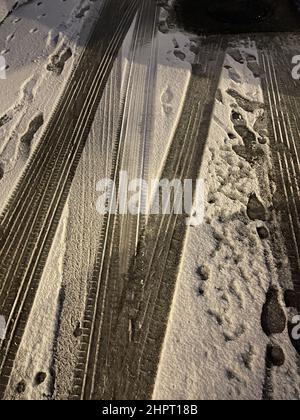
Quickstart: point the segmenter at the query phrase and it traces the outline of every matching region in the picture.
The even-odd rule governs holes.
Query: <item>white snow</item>
[[[167,34],[163,34],[159,32],[158,39],[159,43],[158,50],[158,60],[157,79],[155,101],[155,112],[153,120],[153,137],[150,152],[151,159],[149,172],[152,179],[156,179],[158,175],[161,171],[181,113],[190,78],[191,70],[191,63],[194,59],[194,54],[190,51],[191,43],[188,37],[181,33]],[[174,51],[180,51],[185,57],[183,60],[174,55]]]
[[[4,21],[7,16],[14,10],[15,10],[26,3],[27,3],[31,0],[18,0],[20,1],[14,0],[2,0],[0,6],[0,24]]]

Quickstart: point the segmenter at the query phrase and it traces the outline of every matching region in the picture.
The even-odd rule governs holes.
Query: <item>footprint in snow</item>
[[[172,113],[173,109],[172,105],[171,104],[174,98],[173,92],[172,91],[170,87],[167,87],[165,91],[163,93],[161,97],[161,103],[165,114],[169,115]]]
[[[185,61],[186,57],[186,54],[179,49],[175,49],[174,52],[175,57],[182,61]]]
[[[255,194],[251,194],[251,195],[248,202],[247,209],[247,214],[250,219],[254,221],[257,220],[266,221],[267,219],[267,211],[265,207]]]
[[[72,56],[72,51],[70,48],[66,48],[68,49],[63,50],[58,54],[54,55],[51,59],[51,61],[47,66],[47,70],[54,73],[58,76],[63,72],[64,68],[64,67],[67,62]]]
[[[255,78],[259,78],[261,74],[261,73],[257,58],[253,55],[249,54],[246,54],[246,58],[247,66],[252,73]]]
[[[9,116],[6,114],[0,117],[0,128],[12,120],[12,117]]]
[[[279,291],[275,287],[271,286],[268,291],[266,295],[266,301],[264,305],[262,310],[261,321],[262,328],[264,332],[268,337],[274,334],[280,334],[285,330],[287,322],[286,315],[280,302],[279,297]]]
[[[32,143],[34,138],[36,134],[43,125],[44,123],[44,119],[43,114],[39,114],[31,121],[28,128],[26,132],[22,137],[20,141],[20,152],[23,158],[28,159],[30,155]]]
[[[88,6],[84,7],[83,7],[75,17],[78,19],[80,19],[84,17],[88,12],[90,9],[90,7]]]
[[[2,163],[0,163],[0,180],[3,179],[4,175],[4,167]]]
[[[242,80],[241,81],[241,77],[234,68],[228,65],[227,64],[224,68],[229,71],[228,72],[229,78],[235,82],[236,83],[240,84]]]
[[[240,64],[244,64],[245,61],[240,50],[238,49],[233,49],[235,48],[228,50],[228,55],[235,61]]]
[[[174,48],[179,48],[179,45],[176,39],[177,38],[173,38],[173,42]]]
[[[38,386],[45,382],[46,378],[47,380],[47,375],[46,373],[41,371],[42,372],[38,372],[35,378],[35,382],[36,386]]]

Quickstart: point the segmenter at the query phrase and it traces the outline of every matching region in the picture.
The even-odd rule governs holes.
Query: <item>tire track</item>
[[[137,10],[138,0],[108,1],[104,2],[99,20],[75,69],[40,143],[16,189],[0,219],[2,232],[0,258],[0,311],[7,319],[7,338],[1,343],[0,360],[0,396],[3,397],[14,361],[34,299],[46,260],[77,166],[108,76],[117,53]]]
[[[97,389],[96,367],[103,355],[104,342],[100,341],[100,334],[105,328],[108,341],[113,333],[117,311],[122,294],[123,274],[127,270],[130,258],[134,255],[136,248],[136,240],[143,225],[139,217],[123,215],[118,216],[110,214],[105,215],[105,220],[100,242],[100,247],[87,300],[83,325],[83,332],[74,379],[74,386],[71,399],[92,399]],[[135,25],[130,53],[130,66],[126,78],[125,93],[118,137],[118,146],[113,157],[113,169],[111,178],[118,187],[120,171],[127,171],[129,179],[144,178],[147,174],[148,145],[149,113],[153,99],[153,90],[148,88],[154,84],[156,65],[156,15],[157,11],[156,2],[152,0],[143,0]],[[109,298],[110,308],[108,314],[104,304]],[[104,318],[107,323],[103,324]]]

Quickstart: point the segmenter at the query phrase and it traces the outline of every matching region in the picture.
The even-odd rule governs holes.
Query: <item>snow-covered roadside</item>
[[[18,8],[32,0],[2,0],[2,1],[0,5],[0,24],[3,23],[4,20],[13,13],[13,11],[17,10]]]
[[[287,332],[275,335],[269,340],[261,326],[261,316],[267,293],[271,285],[278,293],[279,313],[284,313],[281,285],[283,275],[285,283],[291,285],[289,265],[285,253],[280,254],[280,272],[268,237],[270,232],[280,232],[279,223],[268,212],[272,202],[273,186],[269,179],[272,165],[264,115],[262,89],[255,64],[258,59],[255,45],[246,41],[232,47],[227,53],[216,101],[215,108],[200,174],[206,183],[206,212],[205,223],[200,227],[189,228],[184,256],[177,285],[154,393],[153,399],[262,399],[264,389],[271,386],[273,399],[299,399],[300,391],[298,383],[296,354],[290,343]],[[280,345],[285,355],[285,365],[273,369],[271,377],[266,380],[266,346],[270,342],[274,345]],[[254,133],[259,144],[253,148],[251,157],[240,134],[251,137],[249,131],[239,128],[245,124]],[[261,157],[264,163],[256,165]]]
[[[0,110],[0,212],[4,207],[8,197],[14,188],[25,167],[32,152],[39,142],[41,133],[49,120],[62,92],[70,73],[80,54],[91,27],[97,16],[102,0],[95,1],[89,0],[72,0],[65,2],[58,0],[46,0],[41,2],[35,0],[15,9],[0,26],[0,53],[6,60],[6,80],[0,80],[1,97]]]
[[[0,46],[9,66],[6,80],[1,80],[0,125],[1,140],[0,147],[0,165],[3,171],[0,181],[1,210],[21,175],[32,152],[39,142],[41,132],[50,118],[73,68],[80,54],[101,6],[101,1],[77,0],[67,2],[50,0],[42,2],[33,1],[13,12],[0,27]],[[61,308],[65,297],[62,283],[68,221],[69,217],[68,205],[66,205],[53,244],[21,345],[12,375],[10,386],[7,391],[7,398],[36,399],[52,398],[54,382],[57,333],[61,319]],[[21,142],[25,139],[31,138],[29,142]],[[64,54],[70,50],[72,54]]]

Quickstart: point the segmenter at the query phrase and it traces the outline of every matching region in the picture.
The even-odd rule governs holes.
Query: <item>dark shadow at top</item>
[[[176,16],[180,26],[184,28],[185,30],[199,34],[212,33],[216,34],[227,33],[235,34],[240,33],[265,32],[291,32],[300,31],[300,15],[296,0],[175,0],[175,6]]]

